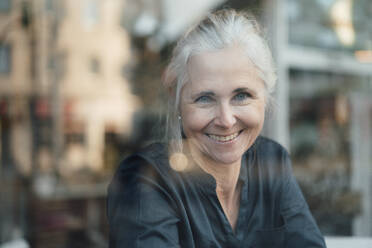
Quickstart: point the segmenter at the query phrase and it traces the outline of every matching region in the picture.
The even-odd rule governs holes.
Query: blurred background
[[[275,97],[275,105],[268,115],[263,133],[285,146],[291,152],[294,172],[322,232],[329,237],[361,237],[365,241],[372,238],[372,8],[372,1],[368,0],[175,0],[0,0],[0,247],[33,247],[42,248],[107,247],[108,233],[105,204],[106,188],[120,160],[147,143],[163,137],[166,95],[162,90],[161,77],[175,42],[190,24],[197,22],[209,11],[227,7],[250,10],[259,20],[275,57],[279,82]]]

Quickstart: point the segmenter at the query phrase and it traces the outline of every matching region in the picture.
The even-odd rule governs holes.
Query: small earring
[[[186,137],[186,136],[183,130],[182,119],[183,118],[179,115],[178,114],[179,125],[180,123],[181,135],[184,140]]]

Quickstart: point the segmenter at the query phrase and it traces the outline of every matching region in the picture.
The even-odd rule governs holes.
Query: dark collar
[[[207,173],[197,165],[195,165],[192,170],[185,172],[186,175],[191,178],[191,180],[196,182],[200,187],[201,190],[209,194],[215,194],[216,192],[216,181],[213,176],[208,173]],[[242,157],[241,166],[238,180],[244,184],[248,182],[248,167],[250,163],[254,148],[254,145],[244,153]]]

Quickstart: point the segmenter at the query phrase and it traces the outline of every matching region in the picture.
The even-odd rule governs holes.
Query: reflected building
[[[32,94],[31,47],[31,42],[28,31],[29,23],[28,15],[24,8],[26,3],[19,1],[12,1],[8,0],[0,2],[0,179],[1,183],[0,196],[1,200],[0,209],[0,243],[10,237],[14,229],[24,224],[20,216],[21,209],[18,204],[25,197],[25,193],[21,189],[22,182],[20,175],[24,175],[30,173],[31,169],[32,151],[31,146],[32,141],[30,120],[29,115],[29,101]]]
[[[49,235],[57,243],[55,247],[69,247],[69,242],[76,242],[75,235],[79,236],[84,244],[90,248],[85,229],[87,224],[91,227],[91,231],[104,230],[104,199],[108,179],[112,173],[112,165],[107,165],[107,159],[116,164],[120,156],[112,142],[125,140],[131,137],[133,113],[141,107],[141,100],[132,94],[128,79],[122,72],[130,62],[131,56],[130,39],[127,32],[120,24],[121,15],[126,1],[115,0],[107,1],[86,0],[82,1],[53,0],[37,1],[6,0],[0,2],[0,126],[1,148],[0,159],[1,199],[5,199],[0,206],[0,243],[11,240],[15,234],[27,237],[34,247],[51,247]]]
[[[32,93],[31,49],[30,44],[31,41],[29,36],[27,18],[23,10],[24,5],[19,1],[3,1],[0,5],[0,21],[1,25],[0,36],[0,91],[1,139],[1,163],[5,170],[16,165],[18,170],[24,173],[28,173],[31,167],[30,163],[31,159],[30,142],[31,142],[29,117],[28,101]]]
[[[1,30],[0,91],[2,131],[2,149],[9,149],[2,152],[2,160],[14,160],[20,172],[27,176],[36,173],[48,171],[52,168],[62,173],[70,167],[88,166],[91,170],[96,171],[103,169],[103,150],[105,133],[115,133],[124,137],[129,136],[132,128],[132,115],[141,105],[141,100],[132,94],[128,80],[122,74],[123,68],[130,63],[131,53],[128,34],[120,25],[120,17],[124,1],[111,1],[105,2],[89,0],[79,2],[50,0],[46,1],[29,1],[2,1],[0,6]],[[71,143],[80,144],[83,148],[73,149],[75,155],[69,155]],[[85,150],[79,156],[77,150]]]
[[[57,46],[58,51],[61,55],[61,61],[63,69],[63,73],[59,79],[60,91],[64,108],[62,124],[63,128],[65,156],[59,166],[62,173],[73,174],[75,169],[86,166],[93,171],[98,172],[104,170],[104,158],[105,134],[113,133],[125,137],[129,137],[132,130],[132,115],[141,105],[140,99],[133,95],[127,78],[123,77],[122,71],[131,61],[130,39],[127,33],[120,25],[121,10],[126,6],[124,1],[105,1],[87,0],[78,2],[74,1],[63,1],[64,16],[59,23]]]

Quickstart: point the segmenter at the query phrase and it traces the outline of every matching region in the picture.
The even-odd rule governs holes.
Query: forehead
[[[196,90],[199,88],[204,88],[205,86],[212,87],[217,87],[219,84],[225,87],[232,86],[236,86],[236,84],[248,84],[252,87],[259,86],[255,84],[263,85],[263,83],[259,76],[259,72],[256,66],[252,62],[246,54],[245,56],[243,49],[236,47],[232,47],[210,52],[205,52],[198,54],[192,56],[188,63],[187,68],[190,86]],[[244,87],[248,85],[240,85]]]

